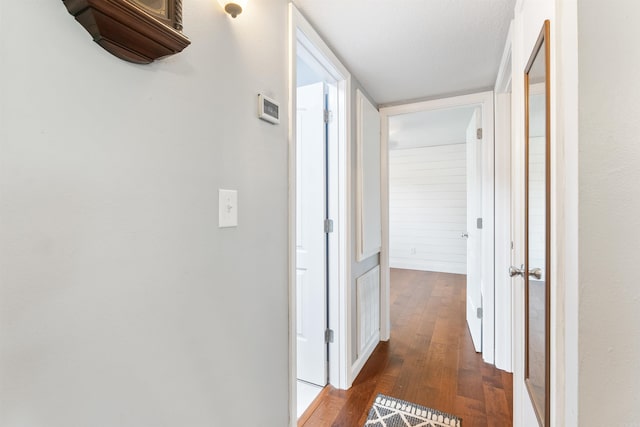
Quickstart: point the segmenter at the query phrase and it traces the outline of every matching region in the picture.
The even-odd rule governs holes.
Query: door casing
[[[495,309],[494,302],[495,298],[494,277],[495,270],[494,261],[494,109],[494,95],[492,91],[478,93],[380,108],[382,136],[381,141],[382,174],[382,189],[381,202],[383,207],[382,214],[382,249],[380,255],[381,277],[381,340],[389,340],[390,323],[389,308],[390,278],[389,255],[389,214],[388,151],[389,147],[388,122],[389,116],[432,110],[475,105],[482,106],[483,145],[482,160],[484,170],[482,187],[488,191],[483,191],[482,215],[483,221],[483,239],[482,248],[483,254],[487,254],[482,266],[482,279],[483,311],[482,324],[483,346],[482,357],[488,363],[494,364],[495,352]]]
[[[496,367],[509,372],[513,372],[512,354],[513,316],[513,298],[512,283],[507,273],[509,268],[512,264],[512,251],[511,190],[512,186],[511,177],[512,107],[512,43],[513,21],[510,25],[495,86],[495,121],[496,125],[495,134],[495,285],[496,289],[495,360]]]
[[[329,345],[329,383],[337,388],[346,389],[350,387],[349,371],[351,356],[351,322],[349,285],[351,253],[350,223],[351,211],[349,204],[351,184],[350,174],[351,168],[350,148],[351,110],[351,75],[293,4],[289,5],[289,157],[289,257],[288,270],[289,292],[289,425],[293,427],[297,425],[296,330],[296,125],[295,117],[297,80],[296,75],[297,44],[301,43],[305,48],[335,79],[335,103],[330,106],[333,118],[328,125],[328,194],[329,214],[334,223],[333,232],[329,234],[328,245],[329,256],[328,287],[328,318],[329,328],[334,331],[334,340]]]

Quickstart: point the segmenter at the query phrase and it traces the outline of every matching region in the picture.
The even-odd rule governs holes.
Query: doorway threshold
[[[318,403],[322,400],[320,395],[324,395],[323,391],[328,387],[323,387],[303,381],[297,379],[297,410],[298,424],[304,423],[305,421],[313,412]]]

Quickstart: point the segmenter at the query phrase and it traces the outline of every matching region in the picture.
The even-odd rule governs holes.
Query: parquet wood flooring
[[[483,362],[481,355],[475,352],[465,321],[466,279],[464,275],[393,269],[391,273],[391,341],[380,343],[349,390],[343,391],[330,387],[301,427],[359,427],[364,424],[368,410],[377,394],[381,393],[453,414],[461,418],[463,427],[512,427],[512,375]]]

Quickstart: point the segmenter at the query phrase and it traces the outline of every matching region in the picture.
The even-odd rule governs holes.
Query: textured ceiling
[[[494,85],[510,21],[513,15],[515,0],[294,0],[294,3],[378,104],[391,104],[409,100],[468,92],[490,88]]]

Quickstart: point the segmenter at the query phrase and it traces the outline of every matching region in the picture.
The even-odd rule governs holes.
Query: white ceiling
[[[462,143],[466,142],[466,131],[471,119],[475,107],[471,106],[450,109],[432,110],[393,116],[389,117],[389,143],[390,149],[402,149]]]
[[[292,0],[362,85],[377,104],[399,103],[408,100],[475,91],[493,87],[516,0]]]

